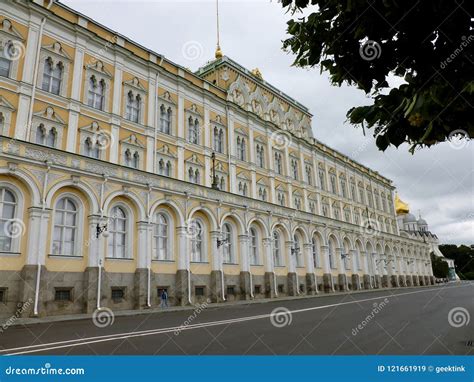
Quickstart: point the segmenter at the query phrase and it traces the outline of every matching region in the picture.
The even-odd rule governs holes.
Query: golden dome
[[[215,58],[218,59],[219,59],[223,57],[223,53],[219,45],[218,44],[215,52]]]
[[[409,214],[409,205],[401,200],[398,195],[398,193],[396,193],[395,198],[395,208],[397,215]]]

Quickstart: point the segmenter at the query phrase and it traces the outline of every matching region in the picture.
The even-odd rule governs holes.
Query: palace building
[[[21,313],[25,316],[89,313],[104,307],[117,310],[158,307],[161,290],[166,289],[173,305],[192,304],[209,299],[213,302],[305,295],[377,288],[434,284],[429,253],[432,245],[423,234],[408,234],[397,223],[397,215],[407,214],[390,180],[315,139],[309,109],[267,82],[258,69],[248,70],[218,50],[214,59],[194,73],[58,2],[17,0],[0,3],[0,316],[14,315],[18,305],[29,301],[32,308]]]

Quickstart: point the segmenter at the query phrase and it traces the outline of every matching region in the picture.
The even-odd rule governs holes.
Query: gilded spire
[[[398,193],[396,193],[395,198],[395,208],[397,215],[409,214],[409,205],[401,200],[398,195]]]
[[[223,57],[223,53],[220,46],[219,24],[219,2],[220,1],[216,0],[216,17],[217,37],[217,44],[215,54],[215,58],[218,59],[222,58]]]

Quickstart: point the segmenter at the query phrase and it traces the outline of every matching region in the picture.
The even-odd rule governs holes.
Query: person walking
[[[168,307],[168,295],[166,290],[164,289],[163,288],[161,295],[161,302],[160,306],[163,307]]]

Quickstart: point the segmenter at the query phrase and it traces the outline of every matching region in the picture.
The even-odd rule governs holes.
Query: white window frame
[[[106,246],[107,259],[120,260],[129,260],[133,259],[134,221],[134,217],[133,212],[129,206],[122,202],[117,202],[110,206],[108,210],[108,228],[109,234],[107,238],[107,248]],[[111,224],[112,212],[116,206],[120,208],[125,212],[126,219],[126,223],[125,250],[124,257],[116,257],[111,254],[109,249],[111,240],[113,240],[113,235],[111,231]]]
[[[21,223],[22,221],[24,225],[24,203],[25,199],[23,194],[21,190],[15,185],[7,182],[0,181],[0,188],[4,188],[11,192],[14,195],[16,204],[13,219],[21,225]],[[13,235],[10,242],[10,251],[4,251],[0,252],[0,255],[19,254],[21,242],[23,238],[23,235]],[[22,229],[21,226],[18,228]],[[14,224],[15,222],[10,223]],[[25,233],[23,230],[23,234]]]

